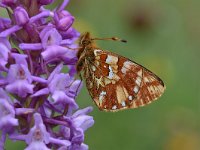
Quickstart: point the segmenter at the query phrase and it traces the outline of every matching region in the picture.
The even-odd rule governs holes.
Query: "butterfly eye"
[[[82,45],[86,46],[90,44],[92,42],[89,40],[82,40],[81,43]]]

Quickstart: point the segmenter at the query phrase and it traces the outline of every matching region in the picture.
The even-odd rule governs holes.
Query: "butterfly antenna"
[[[126,40],[118,38],[119,37],[113,37],[109,38],[93,38],[90,40],[106,40],[119,41],[124,43],[128,42]]]

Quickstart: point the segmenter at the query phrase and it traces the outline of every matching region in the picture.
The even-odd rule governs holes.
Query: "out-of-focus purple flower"
[[[84,143],[85,131],[94,124],[93,117],[88,115],[92,110],[91,106],[79,111],[76,101],[76,98],[79,93],[82,86],[82,81],[75,78],[76,72],[77,53],[78,47],[76,41],[81,34],[73,28],[72,25],[75,19],[68,11],[64,10],[70,0],[65,0],[56,8],[53,11],[46,9],[44,5],[53,3],[53,0],[22,1],[12,0],[1,0],[0,7],[7,10],[9,18],[0,18],[0,87],[0,128],[1,132],[0,137],[0,149],[5,149],[5,143],[7,138],[16,141],[24,141],[27,145],[26,150],[48,150],[52,149],[69,150],[87,150],[88,146]],[[62,72],[63,68],[68,68],[68,72]],[[58,130],[53,130],[56,126]]]

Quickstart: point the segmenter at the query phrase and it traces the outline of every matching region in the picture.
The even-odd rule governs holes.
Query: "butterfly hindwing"
[[[162,80],[150,71],[138,64],[126,58],[121,56],[104,50],[94,49],[94,57],[93,61],[86,60],[86,66],[84,72],[85,72],[86,84],[88,90],[94,101],[100,110],[111,111],[115,111],[130,108],[134,108],[148,104],[154,100],[161,96],[165,88]]]

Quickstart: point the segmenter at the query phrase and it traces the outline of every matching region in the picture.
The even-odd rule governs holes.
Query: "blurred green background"
[[[91,150],[180,150],[200,150],[200,121],[199,117],[200,109],[200,71],[199,67],[200,61],[200,0],[105,0],[71,0],[67,8],[76,18],[75,27],[82,33],[88,31],[95,37],[106,37],[117,36],[128,41],[126,44],[118,42],[106,41],[102,41],[98,42],[98,46],[104,49],[120,54],[137,62],[148,68],[161,77],[165,83],[167,88],[163,96],[157,101],[145,107],[113,113],[100,112],[94,104],[85,87],[81,92],[77,101],[81,108],[91,105],[95,107],[92,115],[95,121],[95,125],[86,132],[85,142]],[[25,145],[17,143],[7,143],[7,149],[21,149]],[[55,2],[58,4],[61,0]]]

